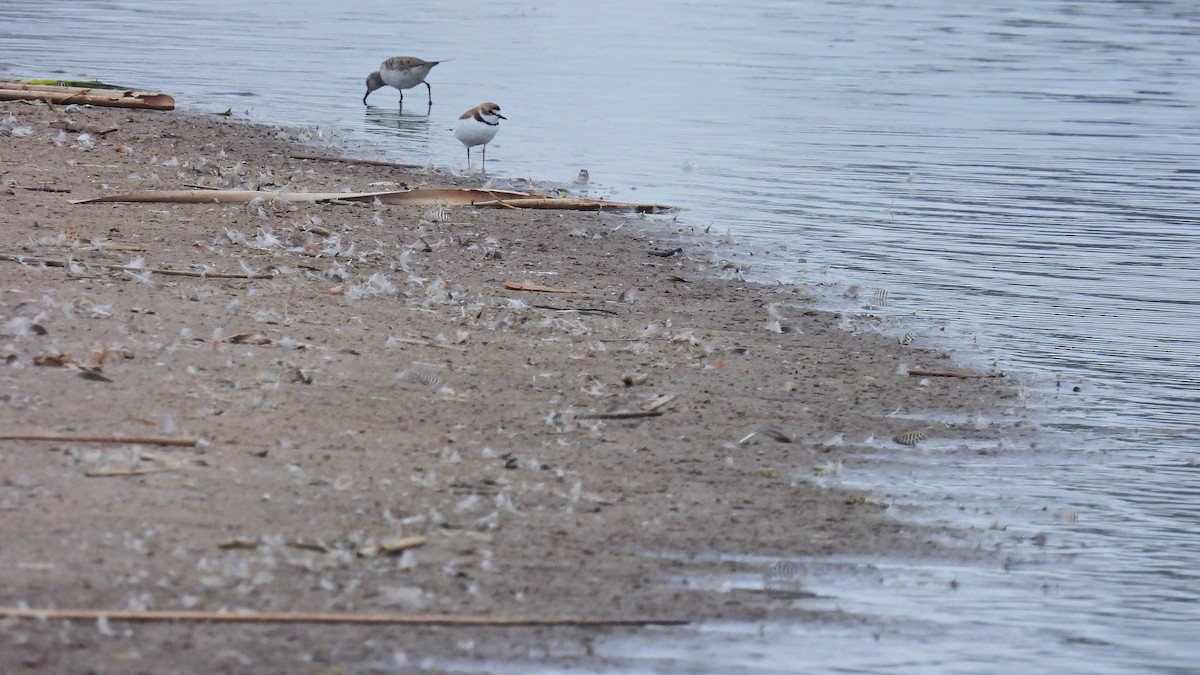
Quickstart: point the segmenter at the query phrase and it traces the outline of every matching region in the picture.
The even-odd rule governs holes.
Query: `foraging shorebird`
[[[500,114],[500,108],[498,104],[491,102],[485,102],[467,111],[461,115],[453,130],[455,137],[466,146],[468,159],[468,172],[471,165],[471,147],[483,145],[482,169],[486,172],[486,146],[495,136],[498,130],[499,120],[507,118]]]
[[[386,85],[394,87],[400,91],[400,106],[403,106],[403,90],[414,87],[423,82],[427,87],[430,108],[432,104],[431,95],[431,87],[425,79],[432,68],[440,63],[439,61],[426,61],[419,58],[408,56],[396,56],[388,59],[382,63],[378,71],[373,72],[368,76],[366,82],[367,90],[362,102],[367,105],[367,97],[374,91]]]

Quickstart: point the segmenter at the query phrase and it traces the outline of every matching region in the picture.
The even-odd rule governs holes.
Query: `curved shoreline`
[[[373,183],[459,185],[463,180],[387,167],[296,160],[304,150],[266,126],[174,114],[0,103],[0,115],[31,131],[0,143],[5,213],[12,238],[0,254],[65,261],[57,268],[0,260],[6,300],[0,339],[9,367],[3,371],[0,425],[13,431],[181,434],[205,439],[199,451],[5,441],[0,463],[2,604],[103,609],[253,609],[265,611],[405,611],[452,614],[749,620],[847,619],[766,593],[731,594],[667,581],[718,570],[769,574],[748,564],[678,561],[715,552],[791,559],[815,555],[972,556],[935,543],[942,530],[896,520],[871,496],[813,482],[858,452],[851,438],[908,451],[888,440],[917,428],[887,414],[899,407],[972,416],[1004,409],[1014,387],[1006,380],[908,377],[901,368],[949,371],[946,354],[840,330],[835,315],[807,309],[796,289],[716,279],[685,255],[655,256],[680,236],[634,219],[575,212],[449,210],[448,219],[424,206],[69,204],[67,198],[198,184],[317,192],[365,190]],[[580,628],[525,632],[357,629],[145,625],[136,628],[140,669],[215,662],[213,653],[230,648],[260,666],[298,662],[302,651],[343,667],[363,668],[401,649],[414,659],[448,653],[464,634],[476,642],[476,658],[524,657],[547,636],[582,645],[594,633]],[[127,647],[85,628],[71,634],[86,649],[58,650],[59,628],[29,623],[2,630],[4,671],[33,660],[50,671],[104,663]],[[147,268],[276,272],[272,279],[159,278],[100,266],[130,264],[139,257]],[[427,544],[399,556],[357,557],[359,549],[400,536],[425,536]],[[940,438],[989,439],[1002,430],[957,423],[935,430]],[[66,116],[80,127],[119,128],[85,142],[58,127]],[[505,288],[506,281],[570,288],[574,294],[546,295]],[[90,477],[86,471],[163,467],[154,475]],[[38,360],[66,354],[58,365]]]

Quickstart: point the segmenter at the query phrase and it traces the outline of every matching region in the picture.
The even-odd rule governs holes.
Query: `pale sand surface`
[[[0,430],[199,437],[201,448],[0,440],[0,605],[108,609],[177,609],[762,620],[859,621],[842,613],[809,611],[786,594],[726,592],[712,584],[682,585],[679,576],[764,571],[750,563],[679,561],[709,554],[753,554],[766,559],[845,554],[912,558],[979,555],[944,546],[958,534],[902,521],[876,498],[828,485],[816,475],[854,461],[866,437],[893,453],[916,452],[889,440],[920,425],[888,413],[941,411],[967,420],[1012,406],[1014,384],[1006,379],[914,378],[898,368],[956,369],[947,356],[874,333],[841,331],[837,315],[807,309],[801,289],[720,279],[701,243],[670,221],[574,212],[455,209],[442,221],[427,206],[71,204],[70,199],[190,184],[319,192],[470,183],[444,174],[290,158],[312,152],[266,127],[179,114],[2,103],[0,117],[16,130],[0,136],[1,254],[59,260],[65,267],[0,262]],[[7,621],[0,626],[0,672],[392,672],[400,660],[416,671],[425,658],[497,659],[548,651],[585,664],[591,644],[623,629],[452,628]],[[139,260],[146,268],[276,273],[271,279],[209,279],[137,274],[100,267]],[[419,535],[429,542],[403,556],[357,557],[354,551],[375,541]],[[1004,430],[938,424],[938,438],[987,439]],[[658,417],[595,420],[586,414],[643,410],[667,395]],[[574,288],[573,296],[505,290],[505,281]],[[81,366],[101,365],[104,382],[77,368],[34,364],[64,354]],[[89,477],[91,471],[170,468],[141,476]],[[99,130],[90,149],[62,125]],[[759,428],[779,430],[796,440],[785,444],[763,434],[737,442]],[[647,252],[679,245],[688,253],[662,259]],[[262,335],[249,343],[230,342],[238,334]]]

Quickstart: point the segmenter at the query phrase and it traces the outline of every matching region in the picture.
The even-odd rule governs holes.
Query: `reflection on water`
[[[448,131],[460,113],[488,99],[499,102],[510,120],[488,149],[494,174],[568,184],[587,166],[594,191],[605,196],[684,205],[686,222],[736,239],[722,255],[738,255],[760,276],[796,279],[836,306],[873,304],[889,329],[1026,376],[1027,398],[1013,413],[1035,416],[1060,433],[1042,441],[1049,458],[1004,442],[981,457],[969,451],[885,453],[896,465],[869,473],[849,466],[840,480],[870,488],[926,517],[1023,532],[1018,553],[1045,554],[1046,564],[959,572],[963,592],[920,594],[917,580],[943,571],[894,565],[885,572],[887,592],[843,586],[831,574],[824,592],[881,617],[909,617],[913,628],[877,642],[862,631],[779,628],[780,640],[761,640],[745,627],[705,627],[699,640],[731,672],[808,663],[862,670],[995,672],[997,662],[1034,669],[1180,667],[1199,625],[1200,473],[1188,463],[1200,445],[1200,288],[1200,168],[1200,5],[1188,0],[1068,3],[1000,0],[863,3],[824,1],[529,3],[506,0],[427,3],[420,12],[398,11],[384,0],[207,2],[202,11],[189,3],[7,0],[0,7],[4,65],[20,75],[91,77],[170,92],[195,111],[246,113],[257,121],[337,129],[372,157],[463,169],[463,148]],[[361,105],[363,77],[395,52],[446,61],[429,75],[440,96],[431,106]],[[665,656],[648,667],[685,670],[699,661],[651,638],[637,648]],[[1044,520],[1060,508],[1079,512],[1075,525]],[[1044,547],[1031,551],[1028,536],[1048,531]],[[878,323],[847,319],[850,328],[875,331]],[[887,289],[886,308],[873,301],[875,289]]]
[[[368,105],[364,107],[364,120],[363,131],[377,138],[386,145],[404,149],[404,153],[410,155],[410,159],[419,159],[422,152],[426,152],[431,142],[431,134],[436,132],[436,124],[432,124],[430,115],[402,110],[398,107],[392,108]]]

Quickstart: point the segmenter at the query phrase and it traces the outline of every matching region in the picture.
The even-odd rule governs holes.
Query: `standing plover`
[[[419,58],[408,56],[396,56],[388,59],[382,63],[379,70],[371,73],[366,80],[367,91],[363,98],[364,106],[367,102],[367,96],[375,90],[387,85],[400,90],[400,106],[403,106],[403,90],[414,87],[423,82],[427,87],[430,107],[432,103],[431,96],[431,86],[425,80],[431,69],[440,63],[439,61],[426,61]]]
[[[500,114],[500,108],[498,104],[491,102],[485,102],[467,111],[461,115],[453,130],[456,138],[466,146],[468,158],[468,172],[471,166],[470,151],[473,146],[483,145],[483,151],[481,167],[486,172],[486,146],[495,136],[498,130],[499,120],[507,118]]]

